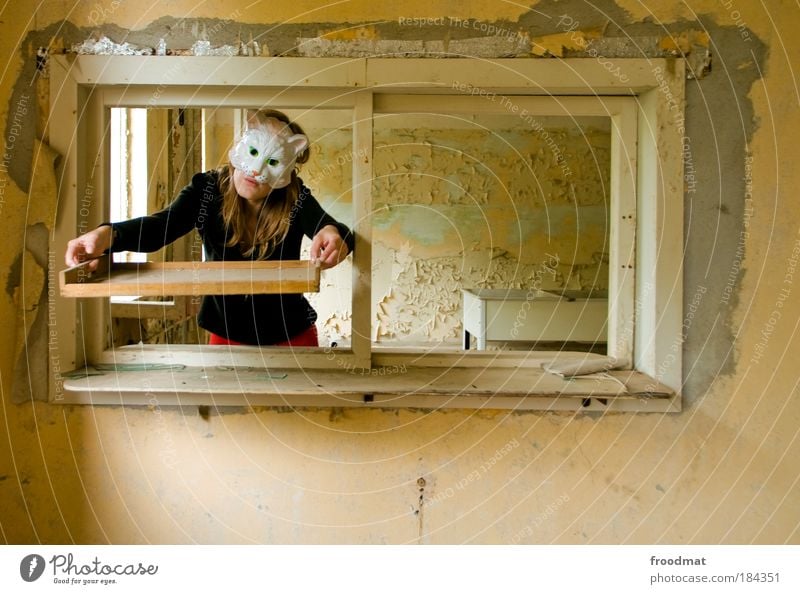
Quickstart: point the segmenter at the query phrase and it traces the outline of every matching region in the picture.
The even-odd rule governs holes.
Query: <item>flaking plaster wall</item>
[[[767,6],[735,1],[694,0],[646,6],[636,0],[540,1],[527,8],[514,3],[400,1],[389,5],[361,0],[321,7],[305,0],[285,5],[227,1],[171,3],[168,15],[158,2],[40,3],[33,15],[29,3],[7,3],[2,12],[0,107],[6,144],[0,174],[0,209],[5,247],[0,252],[0,306],[5,338],[1,343],[0,535],[7,542],[117,542],[348,542],[779,543],[800,541],[797,374],[794,370],[800,312],[794,282],[800,251],[800,225],[796,216],[798,101],[797,79],[799,10],[786,4]],[[50,228],[54,206],[32,191],[32,155],[47,100],[35,76],[36,47],[80,41],[93,31],[152,45],[163,35],[187,48],[204,27],[221,44],[243,32],[269,30],[268,44],[275,53],[290,50],[299,36],[349,42],[400,40],[425,44],[474,39],[501,43],[488,29],[529,33],[536,55],[567,55],[587,48],[568,31],[577,22],[583,39],[601,39],[599,57],[662,51],[677,39],[691,40],[712,54],[711,72],[687,84],[687,161],[685,245],[663,247],[684,252],[686,336],[684,345],[685,411],[677,415],[605,415],[463,411],[258,410],[200,416],[197,409],[128,408],[60,406],[31,401],[12,403],[12,384],[43,371],[44,354],[17,350],[14,339],[28,328],[40,297],[44,265],[60,268],[62,246],[42,247],[41,227]],[[427,25],[399,19],[455,17],[459,26]]]

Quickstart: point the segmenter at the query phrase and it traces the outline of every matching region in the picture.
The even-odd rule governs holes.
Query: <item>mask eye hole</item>
[[[258,156],[258,150],[254,147],[250,146],[249,149],[249,154],[254,157]]]
[[[279,163],[279,161],[278,160],[273,158],[268,158],[266,162],[268,166],[272,166],[273,167],[278,165]]]

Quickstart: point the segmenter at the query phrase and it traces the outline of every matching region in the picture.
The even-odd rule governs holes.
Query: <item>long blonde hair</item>
[[[292,211],[297,203],[300,191],[300,183],[295,170],[291,172],[291,182],[284,188],[273,190],[263,202],[259,212],[254,233],[251,238],[248,228],[243,200],[236,190],[233,179],[233,167],[229,162],[218,169],[219,179],[219,188],[223,198],[222,215],[225,228],[231,231],[226,246],[231,247],[239,246],[243,255],[249,258],[255,256],[255,259],[266,259],[285,238],[288,232],[292,218]],[[276,110],[264,109],[248,111],[247,118],[249,122],[264,125],[269,118],[273,118],[287,125],[294,134],[305,134],[301,127],[292,121],[283,113]],[[309,157],[309,151],[307,147],[296,159],[297,166],[307,162]]]

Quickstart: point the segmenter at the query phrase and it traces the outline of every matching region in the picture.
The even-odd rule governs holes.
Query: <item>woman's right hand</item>
[[[89,259],[98,257],[111,247],[113,238],[112,233],[112,227],[108,225],[103,225],[68,242],[65,257],[65,262],[68,267],[75,266]],[[95,270],[99,262],[93,261],[87,265],[90,270]]]

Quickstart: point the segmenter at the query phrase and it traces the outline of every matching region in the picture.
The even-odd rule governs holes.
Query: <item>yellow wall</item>
[[[516,116],[455,123],[448,117],[381,116],[374,140],[372,279],[372,338],[383,344],[443,343],[456,348],[461,345],[462,288],[528,288],[535,283],[540,289],[608,290],[608,237],[610,154],[610,130],[584,118],[577,123],[542,117],[546,130],[518,129]],[[336,131],[299,120],[312,140],[312,156],[300,175],[329,212],[350,226],[352,222],[350,165],[353,155],[350,115]],[[309,299],[319,315],[317,324],[322,342],[350,340],[350,302],[352,274],[349,261],[322,276],[322,291]]]
[[[686,304],[701,286],[707,289],[685,344],[686,409],[680,415],[590,415],[346,410],[233,412],[202,419],[195,408],[180,410],[70,407],[10,402],[11,378],[16,359],[14,340],[27,299],[20,287],[41,282],[34,262],[21,256],[31,220],[26,189],[5,173],[0,216],[5,247],[0,251],[0,312],[5,334],[0,346],[2,405],[0,409],[0,536],[7,542],[112,542],[117,543],[190,542],[380,542],[769,543],[800,542],[798,429],[800,421],[796,366],[800,301],[793,285],[800,248],[796,215],[798,98],[793,65],[798,63],[800,12],[786,3],[766,10],[756,3],[711,1],[665,2],[647,10],[635,0],[596,2],[619,26],[703,28],[697,14],[709,28],[714,65],[710,76],[688,85],[687,134],[691,139],[691,163],[704,182],[687,190]],[[536,7],[554,18],[549,20],[514,3],[353,2],[317,9],[311,2],[265,3],[249,10],[245,1],[181,2],[106,2],[69,4],[50,0],[31,15],[27,4],[10,3],[3,9],[0,45],[6,68],[0,75],[0,121],[5,131],[19,105],[19,80],[29,74],[37,32],[71,41],[107,20],[156,38],[164,27],[161,17],[192,15],[175,26],[191,34],[195,18],[233,19],[240,23],[263,23],[308,36],[337,29],[337,23],[373,23],[370,35],[434,39],[443,32],[434,28],[411,31],[396,25],[399,17],[447,15],[529,29],[534,35],[558,32],[552,21],[566,12],[588,27],[604,20],[582,2],[539,2]],[[90,11],[104,5],[107,18]],[[753,155],[745,162],[744,142]]]

